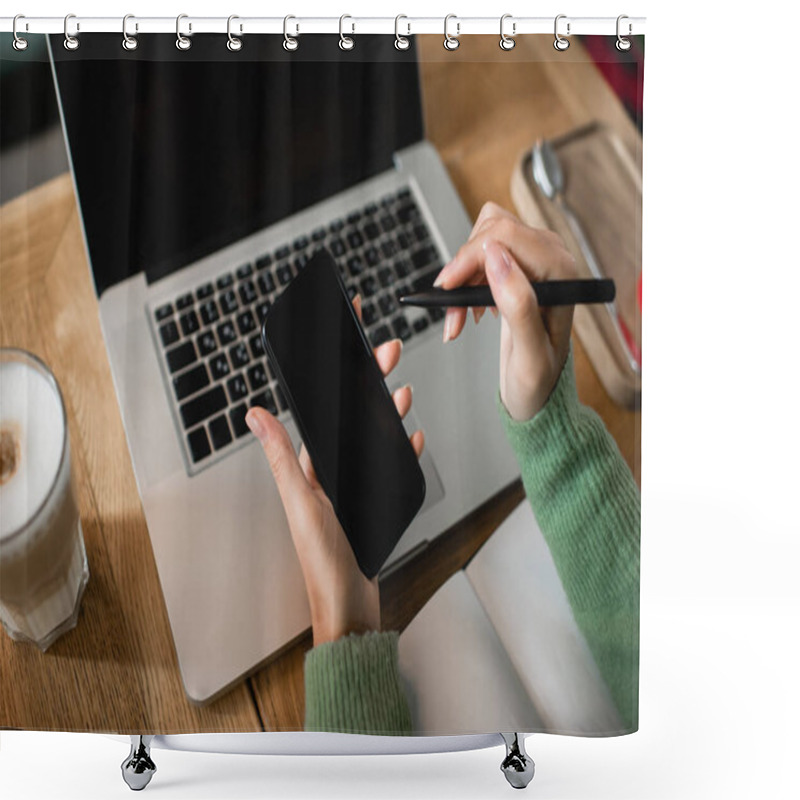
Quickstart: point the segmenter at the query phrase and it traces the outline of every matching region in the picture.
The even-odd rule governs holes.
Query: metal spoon
[[[538,140],[532,150],[532,173],[535,182],[545,196],[559,206],[570,227],[593,277],[600,279],[605,277],[599,263],[578,219],[566,202],[564,195],[564,175],[557,155],[553,147],[546,140]],[[636,375],[641,374],[641,352],[632,334],[618,313],[615,303],[611,302],[606,305],[616,333],[628,360],[630,367]]]

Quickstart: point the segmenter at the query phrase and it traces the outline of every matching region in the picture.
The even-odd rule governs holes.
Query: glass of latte
[[[33,642],[44,652],[61,634],[76,626],[82,594],[88,581],[89,572],[70,466],[70,451],[65,408],[58,385],[52,373],[38,358],[22,350],[0,347],[0,620],[12,639]]]

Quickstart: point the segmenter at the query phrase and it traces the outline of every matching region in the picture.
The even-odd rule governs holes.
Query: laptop
[[[393,569],[520,475],[495,409],[500,325],[490,314],[451,343],[442,345],[443,311],[399,308],[398,294],[430,286],[439,269],[467,239],[472,225],[434,147],[425,138],[420,78],[414,43],[406,53],[395,50],[392,37],[360,36],[353,51],[341,52],[336,36],[304,36],[297,51],[287,54],[278,37],[248,36],[240,53],[228,52],[224,35],[196,36],[189,51],[177,51],[173,35],[147,34],[135,51],[124,51],[117,34],[93,34],[72,54],[53,36],[48,45],[105,344],[186,693],[197,704],[212,700],[306,634],[310,618],[304,583],[278,492],[262,450],[243,422],[248,407],[259,404],[280,417],[298,449],[301,441],[259,340],[260,323],[270,304],[320,246],[333,253],[351,294],[361,292],[365,332],[374,344],[399,336],[405,344],[401,362],[387,380],[391,390],[410,382],[415,398],[406,429],[424,429],[427,443],[421,461],[427,487],[425,504],[387,562],[384,573]]]

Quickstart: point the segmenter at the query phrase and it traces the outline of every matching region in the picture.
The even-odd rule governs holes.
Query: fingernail
[[[266,432],[259,419],[258,414],[254,413],[253,409],[250,409],[247,414],[245,420],[252,433],[260,440],[264,438]]]
[[[504,281],[510,271],[511,263],[509,257],[504,248],[495,242],[487,242],[483,244],[486,257],[486,268],[498,282]]]
[[[445,268],[442,268],[442,269],[434,281],[433,284],[434,287],[438,287],[442,284]]]
[[[454,321],[454,317],[449,313],[446,314],[443,336],[443,342],[447,343],[451,339],[453,331]]]

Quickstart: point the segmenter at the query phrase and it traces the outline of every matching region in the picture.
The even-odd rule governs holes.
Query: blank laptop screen
[[[50,45],[97,294],[143,269],[151,282],[345,188],[391,167],[393,153],[424,138],[416,47],[398,53],[390,36],[359,36],[353,51],[341,51],[337,36],[305,35],[296,51],[288,54],[281,45],[284,37],[247,35],[241,52],[228,52],[225,35],[197,34],[189,51],[177,51],[174,34],[142,34],[136,51],[126,52],[121,46],[121,34],[91,34],[74,53],[64,50],[61,36],[51,36]]]

